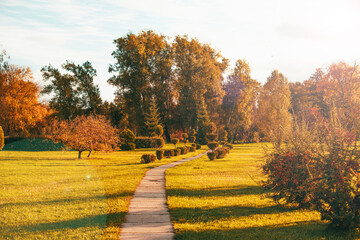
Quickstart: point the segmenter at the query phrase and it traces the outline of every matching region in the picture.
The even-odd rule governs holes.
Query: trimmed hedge
[[[208,152],[207,155],[209,159],[210,160],[214,160],[217,156],[216,157],[216,152]]]
[[[225,157],[227,153],[227,151],[223,148],[218,148],[214,151],[216,152],[216,157],[217,159],[221,159]]]
[[[141,159],[141,163],[150,163],[155,161],[156,160],[156,156],[152,154],[145,154],[143,155],[142,155]]]
[[[178,149],[174,149],[175,156],[179,156],[181,153],[181,149],[177,148]]]
[[[196,144],[196,148],[197,150],[201,149],[201,144]]]
[[[144,137],[137,137],[135,140],[136,149],[137,148],[162,148],[165,144],[165,143],[164,139],[155,137],[154,138]]]
[[[191,146],[189,151],[191,152],[195,152],[196,150],[196,146]]]
[[[174,150],[170,149],[166,149],[168,150],[164,150],[164,157],[168,157],[168,158],[175,155]]]
[[[123,130],[120,134],[120,138],[122,142],[127,143],[133,143],[135,140],[135,135],[130,129],[127,129]]]
[[[161,160],[163,158],[164,154],[164,150],[156,150],[156,156],[158,160]]]
[[[213,150],[219,146],[220,145],[216,142],[210,142],[206,145],[212,150]]]
[[[133,150],[135,150],[136,146],[134,143],[123,143],[122,145],[121,143],[120,149],[124,151]]]

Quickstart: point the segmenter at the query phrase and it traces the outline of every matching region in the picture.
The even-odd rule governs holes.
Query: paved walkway
[[[137,239],[146,240],[172,240],[174,236],[174,230],[170,218],[166,202],[165,181],[165,171],[169,168],[173,167],[182,163],[196,159],[206,154],[206,152],[199,155],[150,169],[145,175],[136,190],[133,198],[130,202],[129,209],[125,221],[122,225],[122,229],[120,237],[121,240],[133,240]]]

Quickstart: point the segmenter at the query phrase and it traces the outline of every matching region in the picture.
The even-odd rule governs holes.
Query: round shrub
[[[181,150],[180,151],[180,152],[181,155],[185,154],[185,150],[186,151],[184,147],[178,147],[177,149]]]
[[[189,151],[191,152],[195,152],[196,150],[196,146],[191,146]]]
[[[155,161],[156,160],[156,156],[152,154],[145,154],[143,155],[142,155],[141,159],[141,163],[150,163]]]
[[[225,150],[227,154],[230,153],[230,148],[225,146],[225,147],[222,148],[225,149]]]
[[[214,142],[216,140],[218,136],[217,134],[211,133],[212,134],[207,134],[206,137],[210,142]]]
[[[162,148],[165,144],[165,142],[163,138],[153,138],[152,145],[153,148]]]
[[[164,150],[164,157],[167,157],[168,158],[172,156],[175,156],[175,154],[173,150],[171,149],[166,149],[168,150]]]
[[[213,150],[217,147],[218,147],[219,144],[216,142],[210,142],[206,145],[212,150]]]
[[[156,150],[156,156],[158,160],[161,160],[163,158],[164,154],[164,150]]]
[[[124,151],[135,150],[136,146],[135,144],[130,142],[131,143],[125,143],[121,144],[120,148]]]
[[[209,160],[213,160],[216,159],[216,152],[208,152],[207,155],[209,159]]]
[[[5,144],[5,142],[4,133],[2,128],[0,125],[0,150],[2,150]]]
[[[197,150],[201,149],[201,145],[200,144],[196,144],[196,148]]]
[[[135,135],[130,129],[127,129],[123,130],[120,134],[120,138],[123,143],[131,143],[135,141]]]
[[[181,154],[181,150],[178,148],[176,149],[174,149],[175,156],[179,156]]]
[[[223,148],[219,148],[215,150],[216,154],[216,158],[219,159],[221,159],[225,157],[227,153],[225,149]]]

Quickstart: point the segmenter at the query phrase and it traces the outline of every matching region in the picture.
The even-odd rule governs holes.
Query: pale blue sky
[[[134,33],[150,29],[171,37],[186,34],[192,37],[197,37],[201,42],[209,43],[231,61],[232,67],[237,59],[247,59],[250,64],[253,78],[263,83],[275,68],[286,75],[290,81],[302,81],[309,78],[316,68],[323,68],[332,63],[342,60],[352,64],[360,61],[360,0],[304,0],[300,1],[282,0],[124,0],[61,0],[0,0],[0,48],[5,49],[11,57],[11,62],[19,65],[30,66],[34,74],[35,81],[41,82],[40,67],[50,64],[58,68],[67,60],[80,64],[88,59],[98,71],[98,76],[95,81],[99,85],[103,99],[112,101],[114,89],[106,83],[110,76],[107,72],[109,64],[115,63],[110,53],[116,48],[112,40],[126,35],[130,31]]]

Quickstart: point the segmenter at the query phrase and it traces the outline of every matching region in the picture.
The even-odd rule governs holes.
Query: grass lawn
[[[138,184],[148,169],[160,165],[198,154],[205,150],[199,150],[195,153],[169,158],[165,158],[150,164],[140,164],[140,155],[147,153],[155,153],[155,150],[146,149],[133,151],[106,153],[95,152],[91,158],[78,160],[76,151],[29,152],[23,151],[0,151],[0,239],[118,239],[120,225],[123,221],[128,208],[129,201]],[[165,148],[174,148],[174,145],[166,145]]]
[[[263,177],[260,168],[264,161],[262,148],[261,144],[244,144],[242,145],[234,145],[234,148],[226,158],[211,161],[205,156],[201,158],[167,170],[166,180],[169,209],[176,233],[175,239],[257,239],[262,240],[278,239],[348,239],[346,233],[327,230],[327,224],[321,221],[319,212],[282,207],[277,205],[272,201],[263,197],[262,189],[259,183]],[[360,238],[359,234],[355,237]]]

